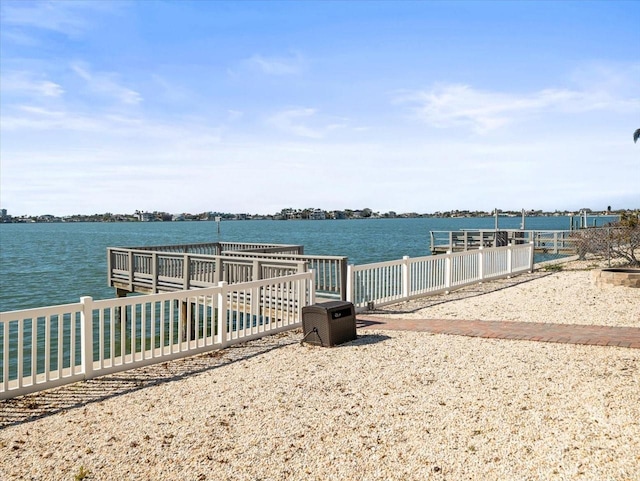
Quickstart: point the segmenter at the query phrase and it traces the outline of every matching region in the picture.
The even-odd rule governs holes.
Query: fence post
[[[533,272],[534,264],[534,259],[535,245],[533,241],[529,243],[530,248],[529,255],[529,273]]]
[[[227,282],[221,280],[218,284],[219,289],[217,307],[218,305],[218,313],[216,331],[216,335],[219,336],[221,348],[225,348],[228,343],[227,337],[228,333],[228,319],[227,286]]]
[[[402,271],[402,299],[404,300],[408,299],[410,290],[410,266],[409,262],[410,256],[403,256]]]
[[[316,274],[314,269],[309,269],[309,271],[311,275],[310,279],[308,283],[309,295],[308,294],[309,304],[311,305],[315,304],[316,286],[315,280],[316,278]],[[306,286],[307,285],[307,281],[304,281]]]
[[[513,246],[510,244],[508,244],[507,249],[507,268],[508,276],[506,277],[510,278],[512,275],[512,270],[513,272],[512,266]]]
[[[347,264],[346,287],[346,292],[345,301],[351,302],[355,304],[354,297],[354,274],[353,270],[354,266],[353,264]]]
[[[445,289],[447,293],[450,291],[451,284],[452,270],[452,261],[451,257],[453,252],[450,250],[446,252],[445,263]]]
[[[480,244],[478,251],[478,271],[480,283],[484,281],[484,251],[483,253],[484,246]]]
[[[80,301],[82,305],[81,316],[81,347],[82,371],[86,379],[91,379],[93,376],[93,301],[92,297],[87,296],[85,297],[81,297]]]

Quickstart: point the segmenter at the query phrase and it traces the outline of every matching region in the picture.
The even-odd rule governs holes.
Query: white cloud
[[[159,88],[155,96],[157,100],[163,100],[177,104],[183,104],[191,99],[192,95],[190,91],[185,88],[183,84],[174,81],[164,76],[159,75],[155,73],[151,73],[151,78],[154,84],[158,86]]]
[[[50,80],[38,79],[36,75],[25,72],[9,72],[4,75],[0,84],[0,89],[4,92],[21,93],[43,97],[59,97],[63,95],[65,91],[61,85]]]
[[[114,11],[121,7],[117,3],[109,2],[83,1],[77,0],[75,1],[44,1],[22,2],[3,2],[1,10],[2,21],[5,26],[16,28],[27,28],[51,31],[63,34],[73,38],[87,31],[91,26],[91,17],[96,15]],[[11,37],[22,43],[30,43],[23,32],[18,35]]]
[[[81,78],[86,81],[88,87],[91,91],[111,97],[116,99],[122,103],[132,105],[139,104],[143,100],[141,95],[134,90],[120,85],[116,80],[116,74],[112,73],[95,73],[91,72],[88,66],[84,63],[76,62],[71,65],[71,69]]]
[[[287,134],[310,139],[324,139],[329,133],[344,129],[348,127],[348,123],[347,119],[329,116],[319,116],[317,110],[313,108],[294,108],[281,111],[274,114],[267,119],[268,124]]]
[[[302,137],[319,139],[323,137],[325,133],[321,130],[312,128],[302,123],[303,119],[312,119],[316,113],[316,110],[311,108],[303,108],[301,109],[290,109],[279,112],[269,118],[268,123],[274,126],[283,132]]]
[[[86,24],[83,18],[76,13],[74,2],[26,2],[22,3],[15,3],[4,6],[2,10],[3,20],[6,24],[42,29],[65,33],[76,33],[85,29]]]
[[[305,60],[298,52],[293,55],[288,57],[268,57],[256,54],[246,60],[246,64],[250,66],[251,68],[256,69],[268,75],[282,76],[287,75],[295,75],[300,73],[303,71],[305,64]]]
[[[616,91],[602,89],[596,90],[576,90],[549,88],[530,93],[519,94],[495,91],[487,91],[476,89],[468,85],[458,84],[439,84],[428,90],[407,91],[397,94],[394,103],[411,105],[417,117],[426,123],[435,127],[444,128],[465,126],[480,134],[488,133],[532,116],[551,112],[560,113],[578,113],[601,110],[628,112],[640,106],[638,99],[631,99]]]
[[[77,114],[73,114],[62,110],[56,110],[30,105],[21,105],[14,108],[12,113],[3,113],[2,118],[2,129],[8,132],[23,131],[38,131],[61,130],[83,132],[93,131],[96,132],[100,130],[102,124],[94,117]]]
[[[569,77],[572,83],[576,85],[581,90],[589,92],[599,92],[604,93],[609,92],[608,96],[630,96],[635,95],[637,100],[640,95],[640,62],[632,63],[592,61],[584,64],[574,70]]]
[[[244,115],[245,114],[241,111],[230,109],[227,112],[229,121],[236,121],[241,119]]]

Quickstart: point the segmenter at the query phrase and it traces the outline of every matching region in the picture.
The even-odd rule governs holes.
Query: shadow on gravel
[[[0,401],[0,430],[6,427],[32,421],[61,412],[119,396],[151,386],[177,381],[191,376],[254,357],[285,346],[298,343],[301,335],[297,330],[291,332],[278,334],[242,344],[234,345],[223,350],[215,351],[193,357],[170,361],[102,377],[16,398]]]
[[[0,401],[0,430],[5,427],[31,421],[61,412],[126,394],[151,386],[179,380],[242,360],[251,358],[284,346],[299,343],[301,336],[301,329],[266,337],[249,343],[235,345],[220,351],[215,351],[197,356],[158,364],[106,376],[12,399]],[[536,272],[509,279],[501,279],[482,284],[471,285],[449,293],[423,297],[415,300],[367,311],[366,314],[401,314],[415,312],[424,308],[439,304],[482,295],[546,276],[550,272]],[[388,336],[377,334],[359,334],[356,340],[337,346],[361,345],[372,344],[388,340]],[[379,323],[375,321],[357,319],[357,327],[371,326]]]

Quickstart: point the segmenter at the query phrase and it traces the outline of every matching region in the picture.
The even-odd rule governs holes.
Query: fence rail
[[[245,257],[262,260],[287,261],[304,262],[308,270],[313,270],[315,274],[316,295],[329,298],[334,297],[342,300],[346,300],[347,292],[347,272],[348,258],[343,256],[332,256],[310,255],[275,253],[258,253],[250,251],[226,251],[225,255],[236,257]]]
[[[79,303],[0,313],[0,399],[9,398],[111,373],[218,349],[299,326],[302,307],[314,303],[313,273],[303,273],[231,285],[224,282],[215,287],[99,301],[85,296]]]
[[[268,257],[263,259],[255,257],[235,257],[224,255],[209,255],[124,248],[108,248],[108,265],[109,285],[128,292],[154,293],[187,289],[208,287],[223,281],[230,283],[246,282],[306,271],[306,263],[302,261],[288,260],[275,260]]]
[[[346,300],[346,287],[347,257],[335,256],[303,255],[301,246],[268,246],[253,244],[229,244],[225,247],[246,248],[245,250],[225,250],[221,254],[199,253],[195,254],[187,251],[192,250],[202,251],[214,244],[192,244],[188,246],[158,246],[153,249],[131,248],[107,248],[109,285],[128,292],[137,292],[150,293],[211,286],[221,281],[232,283],[243,282],[311,270],[315,272],[316,289],[319,296]],[[257,247],[253,250],[248,249],[252,245]]]
[[[533,243],[536,251],[555,254],[564,253],[575,253],[576,247],[572,237],[573,231],[565,230],[507,230],[471,230],[449,231],[430,231],[430,238],[431,252],[462,251],[476,249],[480,247],[494,247],[505,246],[509,244],[514,245]]]
[[[197,254],[204,255],[220,255],[226,251],[274,252],[278,253],[299,254],[303,254],[304,247],[300,245],[257,243],[235,242],[214,242],[210,243],[198,243],[174,245],[163,245],[135,247],[125,247],[122,249],[127,249],[151,251],[164,252]]]
[[[401,260],[356,266],[350,265],[348,269],[348,300],[361,310],[370,307],[390,304],[421,296],[454,290],[478,282],[505,277],[533,270],[534,244],[530,243],[521,245],[501,247],[481,248],[474,250],[416,258],[405,257]]]

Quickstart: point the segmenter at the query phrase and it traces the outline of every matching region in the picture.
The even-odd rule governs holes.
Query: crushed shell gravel
[[[298,344],[303,334],[297,330],[203,356],[159,365],[0,403],[0,480],[96,480],[431,480],[640,480],[640,349],[473,338],[398,331],[362,331],[357,340],[330,349]],[[618,310],[622,325],[640,326],[637,295],[629,292],[612,296],[611,305],[596,294],[593,307],[584,303],[591,294],[588,277],[581,271],[563,271],[500,291],[441,304],[453,317],[525,320],[549,319],[600,324],[614,321],[600,312],[604,305]],[[492,299],[496,295],[529,300],[521,311]]]

